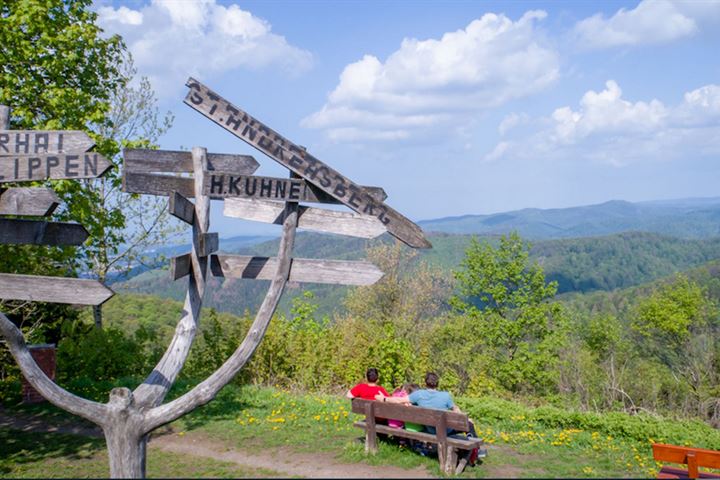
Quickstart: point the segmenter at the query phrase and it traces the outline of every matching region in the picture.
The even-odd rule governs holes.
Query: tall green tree
[[[161,203],[120,194],[120,152],[122,147],[133,146],[151,147],[170,126],[172,118],[169,114],[159,121],[155,97],[147,79],[134,80],[136,73],[132,60],[119,36],[106,36],[96,24],[97,15],[89,9],[92,0],[25,0],[0,2],[0,103],[12,107],[11,129],[76,129],[88,132],[96,143],[96,149],[117,166],[98,180],[49,182],[66,204],[56,213],[57,219],[75,221],[84,225],[91,236],[81,249],[55,249],[0,246],[0,270],[55,275],[74,275],[81,269],[104,282],[111,271],[138,260],[137,252],[149,244],[158,242],[168,231],[168,221]],[[31,317],[36,316],[37,309],[23,309]],[[101,324],[100,310],[96,309],[96,323]]]
[[[557,353],[565,337],[566,318],[560,304],[552,301],[557,289],[556,282],[547,283],[541,266],[529,261],[530,245],[524,242],[516,233],[501,237],[498,247],[486,241],[472,240],[459,269],[455,272],[459,293],[451,299],[451,303],[457,313],[472,320],[475,325],[471,331],[477,336],[467,339],[475,351],[489,357],[486,367],[492,376],[505,388],[512,391],[532,390],[539,392],[554,388],[556,380]]]

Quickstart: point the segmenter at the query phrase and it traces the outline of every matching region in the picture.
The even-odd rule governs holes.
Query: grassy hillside
[[[487,215],[466,215],[417,222],[425,231],[461,234],[499,234],[517,231],[523,237],[534,239],[571,238],[611,234],[630,231],[643,231],[688,238],[708,238],[720,235],[720,198],[709,198],[705,199],[689,199],[668,201],[631,203],[624,201],[610,201],[602,204],[558,209],[538,209],[532,208]]]
[[[654,280],[720,258],[720,239],[680,239],[653,234],[636,232],[599,237],[540,241],[534,242],[530,255],[544,267],[547,278],[559,282],[559,293],[584,292],[625,288]],[[366,249],[381,242],[393,242],[392,238],[385,236],[375,240],[366,240],[306,233],[297,235],[295,253],[297,257],[354,260],[364,258]],[[224,311],[241,313],[248,309],[254,311],[261,303],[269,282],[249,280],[222,280],[211,278],[205,305]],[[433,244],[433,249],[420,251],[415,261],[425,261],[441,268],[449,274],[460,264],[472,236],[466,235],[432,234],[430,238]],[[182,301],[188,279],[172,282],[166,269],[148,271],[128,281],[113,285],[116,291],[151,294]],[[280,308],[286,311],[293,297],[298,295],[305,289],[312,290],[320,302],[320,313],[329,313],[343,309],[342,302],[348,287],[311,284],[288,290]],[[237,249],[221,244],[224,251],[249,255],[273,256],[277,253],[278,241],[274,240]]]

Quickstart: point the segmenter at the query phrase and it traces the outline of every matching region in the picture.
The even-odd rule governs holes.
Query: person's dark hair
[[[425,376],[425,383],[428,388],[433,389],[437,388],[437,387],[439,383],[439,376],[433,372],[428,372]]]
[[[379,378],[379,374],[377,369],[372,367],[367,369],[366,374],[366,378],[368,382],[373,383],[377,382],[378,378]]]
[[[416,391],[420,389],[419,385],[418,385],[414,383],[407,383],[403,385],[403,389],[409,394],[411,394]]]

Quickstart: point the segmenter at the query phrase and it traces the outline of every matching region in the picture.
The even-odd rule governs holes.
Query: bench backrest
[[[675,463],[688,465],[688,474],[690,478],[698,478],[698,467],[703,467],[720,469],[720,451],[686,447],[664,444],[652,444],[654,459],[658,461]]]
[[[394,419],[402,421],[437,427],[444,423],[446,427],[459,431],[467,431],[469,428],[468,416],[465,414],[447,411],[374,401],[356,398],[352,400],[352,412],[376,418]]]

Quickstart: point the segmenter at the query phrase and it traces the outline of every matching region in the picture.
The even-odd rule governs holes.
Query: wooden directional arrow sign
[[[113,296],[113,292],[98,281],[72,278],[21,275],[0,273],[0,299],[83,305],[100,305]]]
[[[136,149],[123,149],[124,167],[127,171],[135,173],[153,173],[157,172],[178,173],[193,173],[192,153],[188,151],[179,151]],[[241,175],[249,175],[255,172],[260,164],[251,156],[245,155],[221,154],[207,153],[208,171],[215,171],[230,172]]]
[[[70,179],[93,178],[101,176],[112,167],[111,163],[100,154],[93,152],[74,154],[64,154],[17,156],[0,156],[0,182],[11,182],[54,179]]]
[[[364,189],[308,153],[303,149],[232,104],[191,77],[186,84],[190,89],[184,102],[227,130],[310,182],[356,212],[377,217],[386,227],[391,234],[411,246],[418,248],[430,248],[431,246],[418,226],[390,207],[372,197]]]
[[[72,245],[80,245],[88,238],[88,233],[82,225],[70,223],[61,223],[0,218],[0,244],[28,244],[53,246]]]
[[[374,238],[386,232],[385,225],[375,217],[349,212],[343,212],[303,206],[299,206],[298,213],[298,228],[322,232],[365,238]],[[282,225],[284,220],[284,207],[282,203],[260,200],[237,198],[226,198],[224,202],[224,215],[242,219]]]
[[[10,188],[4,191],[0,191],[0,215],[35,216],[47,216],[51,214],[59,204],[60,200],[57,195],[52,189],[46,188]]]
[[[94,141],[83,131],[68,131],[0,130],[0,155],[30,155],[53,154],[85,152],[95,145]]]
[[[372,263],[361,261],[350,261],[294,258],[292,264],[288,281],[295,282],[352,285],[371,285],[381,278],[385,274]],[[230,278],[239,278],[263,280],[272,280],[277,270],[277,257],[259,257],[228,255],[211,255],[211,270],[214,276]]]
[[[216,193],[209,193],[210,198],[221,199],[233,195],[242,195],[240,189],[241,183],[235,183],[239,179],[256,179],[254,196],[279,200],[286,198],[295,197],[297,188],[288,184],[292,180],[266,177],[246,177],[238,174],[232,175],[207,172],[204,183],[210,192],[211,187],[209,178],[217,182],[222,182],[227,191],[223,193],[216,187]],[[194,182],[193,178],[166,175],[143,173],[136,173],[125,171],[123,175],[123,191],[129,193],[135,193],[157,195],[172,195],[175,191],[187,198],[195,197]],[[335,198],[312,186],[303,179],[293,179],[292,182],[301,184],[298,201],[314,203],[326,203],[335,204],[339,203]],[[273,182],[270,191],[262,188],[262,180]],[[384,195],[382,189],[372,190],[375,195]],[[279,183],[286,186],[283,194],[282,186],[278,187]],[[364,187],[368,189],[376,189],[376,187]]]

